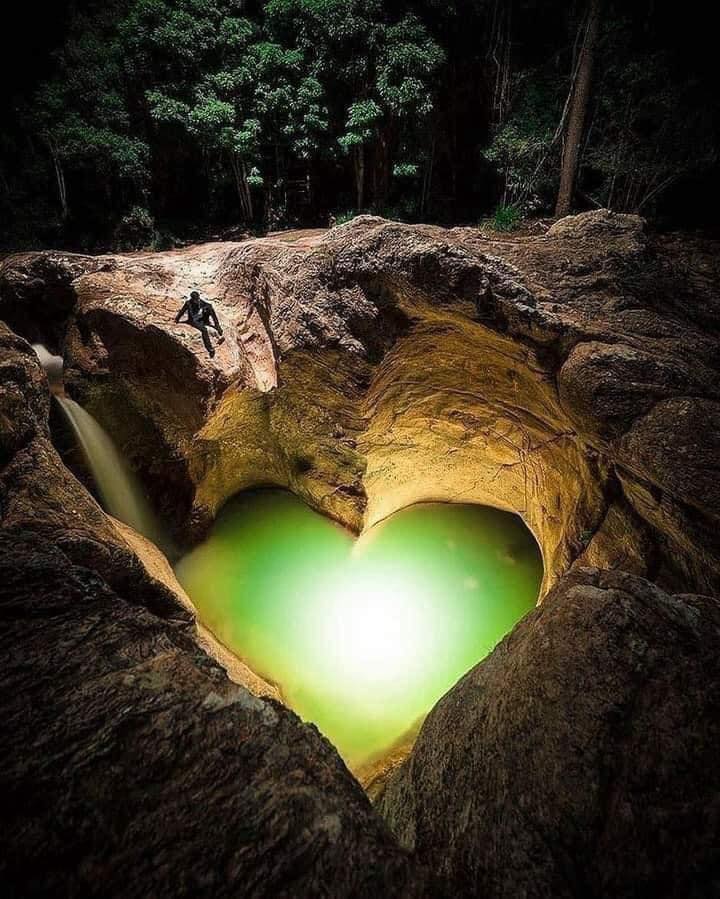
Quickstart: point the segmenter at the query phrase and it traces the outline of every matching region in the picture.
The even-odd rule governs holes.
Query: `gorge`
[[[54,252],[19,254],[0,261],[0,371],[2,595],[6,644],[14,648],[5,676],[3,789],[14,799],[2,874],[24,892],[57,886],[91,893],[100,870],[104,895],[128,894],[122,873],[131,862],[147,894],[265,895],[402,896],[699,896],[716,871],[714,843],[720,820],[715,759],[719,733],[720,570],[718,456],[720,433],[718,257],[711,242],[651,234],[640,217],[597,211],[562,219],[536,235],[491,237],[475,229],[409,226],[365,215],[327,232],[305,232],[163,252],[92,257]],[[405,717],[380,724],[398,742],[390,748],[360,722],[363,743],[323,725],[367,789],[367,796],[322,734],[286,708],[285,677],[233,646],[234,636],[214,615],[231,590],[214,593],[211,578],[240,580],[239,593],[271,616],[265,632],[287,647],[284,667],[300,666],[295,617],[271,603],[302,579],[321,580],[318,564],[290,570],[274,593],[218,556],[223,529],[241,528],[250,507],[253,521],[269,516],[266,569],[277,571],[285,514],[289,536],[324,528],[321,554],[356,555],[379,566],[343,612],[355,636],[369,624],[370,648],[408,646],[370,692],[375,697],[429,664],[444,635],[436,617],[419,633],[418,596],[445,613],[455,599],[442,585],[455,577],[471,594],[488,572],[471,570],[488,546],[509,565],[494,591],[502,617],[511,603],[518,556],[528,556],[521,600],[482,646],[475,642],[470,606],[462,606],[442,678]],[[60,458],[47,381],[29,343],[63,354],[66,391],[105,429],[139,479],[181,556],[178,579],[157,546],[105,513]],[[183,295],[193,286],[214,299],[226,338],[211,360],[197,334],[173,321]],[[408,587],[411,611],[382,620],[402,552],[417,567]],[[434,542],[462,541],[463,569],[424,570]],[[340,636],[322,635],[327,655],[315,676],[337,688],[337,659],[349,657]],[[68,850],[79,860],[71,872],[60,861]],[[423,513],[441,530],[425,534]]]

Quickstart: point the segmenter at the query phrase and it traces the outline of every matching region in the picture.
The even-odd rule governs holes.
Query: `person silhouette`
[[[182,316],[187,315],[186,322],[201,332],[204,345],[211,358],[216,354],[208,332],[208,327],[213,327],[220,338],[219,343],[223,342],[223,332],[212,304],[208,301],[202,298],[197,290],[192,290],[189,299],[185,302],[175,318],[176,323],[180,323]]]

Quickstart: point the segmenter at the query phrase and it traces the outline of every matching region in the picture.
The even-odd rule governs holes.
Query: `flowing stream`
[[[108,434],[91,414],[64,393],[62,378],[62,358],[49,353],[43,345],[38,344],[33,347],[47,375],[52,390],[83,454],[86,463],[92,475],[105,511],[120,521],[126,524],[162,548],[167,545],[162,530],[147,502],[137,479]]]

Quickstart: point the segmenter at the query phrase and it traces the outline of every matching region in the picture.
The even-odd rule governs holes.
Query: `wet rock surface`
[[[577,569],[554,588],[539,608],[526,617],[486,660],[469,673],[437,704],[425,722],[409,760],[389,780],[378,805],[404,846],[413,850],[452,885],[458,895],[546,897],[703,897],[720,895],[716,848],[720,829],[720,774],[716,763],[720,726],[720,601],[706,596],[666,594],[645,580],[619,572]]]
[[[17,334],[0,324],[0,598],[7,659],[2,663],[2,797],[12,825],[4,829],[0,880],[16,894],[339,896],[639,896],[696,897],[720,894],[718,879],[718,604],[720,573],[718,453],[720,274],[714,247],[693,238],[649,236],[641,219],[599,211],[557,222],[544,236],[490,237],[476,230],[409,226],[364,216],[330,232],[207,245],[166,253],[93,258],[51,252],[10,257],[0,262],[0,314]],[[274,693],[209,643],[161,560],[109,518],[63,464],[50,439],[48,385],[30,348],[19,335],[64,351],[68,390],[103,423],[141,476],[180,541],[197,541],[228,497],[256,484],[289,487],[316,509],[358,531],[416,500],[482,502],[520,513],[542,546],[546,572],[544,603],[435,706],[407,762],[408,742],[368,775],[393,839],[329,745],[278,703],[249,693]],[[194,286],[214,300],[227,338],[211,360],[198,334],[173,320],[185,293]]]
[[[0,637],[5,648],[0,669],[0,789],[3,823],[0,839],[0,891],[7,896],[331,896],[424,895],[425,880],[391,836],[329,742],[277,701],[257,697],[243,686],[245,673],[229,663],[227,672],[210,655],[226,661],[206,633],[196,631],[193,614],[162,557],[155,558],[140,538],[114,523],[61,463],[47,433],[48,386],[35,354],[25,342],[0,325],[0,411],[2,462],[0,473]],[[249,683],[259,693],[268,686]]]

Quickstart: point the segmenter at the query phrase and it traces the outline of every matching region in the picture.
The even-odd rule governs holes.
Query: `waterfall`
[[[62,378],[62,359],[49,353],[45,347],[39,344],[33,347],[47,375],[52,390],[73,432],[96,485],[103,507],[109,514],[128,525],[164,550],[167,544],[160,527],[144,496],[136,477],[117,449],[111,438],[92,415],[64,393]]]

